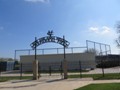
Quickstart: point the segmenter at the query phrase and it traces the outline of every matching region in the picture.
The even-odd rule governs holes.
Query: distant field
[[[108,83],[106,84],[92,84],[79,88],[74,90],[120,90],[120,83]]]

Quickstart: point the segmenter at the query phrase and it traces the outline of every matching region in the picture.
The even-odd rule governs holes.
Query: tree
[[[17,59],[14,64],[14,70],[19,70],[20,68],[20,63]]]
[[[89,49],[84,51],[84,53],[95,53],[95,55],[98,55],[99,53],[96,49],[92,48]]]
[[[117,40],[115,40],[117,44],[117,48],[118,46],[120,49],[120,20],[118,23],[117,21],[116,28],[118,36],[119,37],[115,39]]]

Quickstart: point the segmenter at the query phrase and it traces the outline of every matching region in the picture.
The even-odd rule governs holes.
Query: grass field
[[[50,72],[54,74],[55,73],[63,73],[63,71],[57,70],[53,70],[49,71],[47,70],[43,70],[45,71],[41,71],[41,73],[49,74]],[[80,73],[80,72],[79,70],[68,70],[69,73]],[[22,72],[25,74],[33,74],[33,72],[29,71],[27,72]],[[82,70],[81,72],[88,72],[90,71],[88,70]]]
[[[94,79],[95,80],[103,80],[116,79],[120,79],[120,74],[116,73],[109,73],[111,74],[106,74],[105,73],[104,78],[102,74],[82,74],[82,78],[85,78],[90,77]],[[67,77],[72,78],[80,78],[80,75],[70,75]]]
[[[108,83],[106,84],[92,84],[79,88],[74,90],[120,90],[120,83]]]
[[[32,79],[32,76],[23,76],[21,79],[20,76],[9,76],[11,77],[6,76],[2,76],[1,78],[0,76],[0,82],[3,82],[11,80],[15,80],[26,79]]]
[[[82,74],[82,78],[89,78],[89,77],[94,79],[95,80],[105,80],[116,79],[120,79],[120,74],[116,73],[112,73],[114,74],[105,74],[104,78],[102,74]],[[20,79],[20,76],[0,76],[0,82],[9,81],[10,80],[14,80],[27,79],[32,79],[32,76],[22,76]],[[80,75],[78,74],[74,74],[76,75],[68,75],[68,78],[80,78]]]

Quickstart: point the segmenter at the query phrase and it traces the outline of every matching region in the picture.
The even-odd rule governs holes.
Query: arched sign
[[[69,46],[70,43],[66,40],[65,39],[64,35],[63,38],[57,37],[58,36],[53,36],[53,31],[48,31],[47,35],[49,36],[44,37],[37,39],[35,36],[35,41],[30,44],[31,47],[33,47],[31,48],[35,50],[35,62],[34,60],[35,64],[34,63],[35,67],[33,72],[35,73],[33,74],[35,79],[39,78],[37,76],[38,71],[37,60],[37,46],[41,45],[42,44],[50,42],[57,43],[63,46],[64,48],[64,71],[63,69],[64,73],[64,78],[67,79],[67,68],[66,64],[67,66],[66,62],[67,64],[66,59],[65,48]]]
[[[57,37],[58,36],[53,36],[53,31],[48,31],[47,36],[48,34],[48,36],[37,39],[29,45],[34,49],[38,46],[42,44],[50,42],[57,43],[65,47],[68,47],[70,43],[66,40],[65,39],[63,35],[63,38]]]

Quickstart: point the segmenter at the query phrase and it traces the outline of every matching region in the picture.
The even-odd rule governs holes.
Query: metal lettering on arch
[[[51,42],[60,44],[61,45],[65,47],[68,47],[70,43],[66,40],[65,39],[64,37],[62,38],[55,36],[53,36],[53,31],[48,31],[47,36],[48,34],[48,36],[37,39],[29,45],[34,49],[38,46],[42,44]]]

